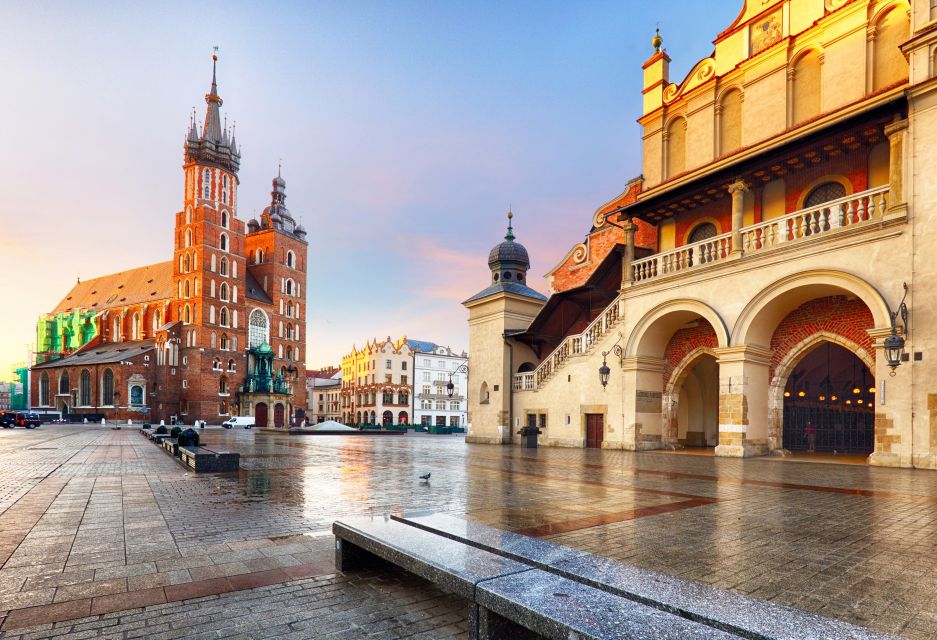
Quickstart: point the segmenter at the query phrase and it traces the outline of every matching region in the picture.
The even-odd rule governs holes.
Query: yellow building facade
[[[503,285],[503,263],[489,259],[493,279],[488,288],[468,300],[470,340],[469,442],[516,443],[521,426],[538,425],[541,445],[630,449],[713,447],[716,455],[740,457],[801,451],[863,454],[871,465],[937,468],[937,353],[929,349],[937,339],[937,291],[929,285],[936,269],[924,243],[937,222],[934,137],[937,127],[937,18],[929,0],[749,0],[731,25],[715,37],[713,56],[698,62],[684,80],[670,81],[668,55],[659,39],[643,68],[642,175],[593,214],[587,234],[548,275],[551,296]],[[889,359],[884,340],[893,334],[904,341],[902,353]]]

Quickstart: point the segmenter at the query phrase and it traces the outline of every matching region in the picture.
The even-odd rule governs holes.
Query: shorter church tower
[[[512,224],[513,213],[509,212],[507,233],[504,240],[490,251],[488,263],[491,273],[491,285],[462,303],[469,311],[469,348],[468,429],[466,442],[502,444],[510,443],[514,434],[511,411],[511,381],[517,367],[524,360],[517,357],[513,350],[527,347],[510,343],[506,338],[526,329],[546,302],[546,297],[526,285],[530,263],[526,248],[515,240]]]

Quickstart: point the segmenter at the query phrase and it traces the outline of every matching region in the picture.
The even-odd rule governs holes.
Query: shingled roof
[[[112,343],[108,343],[92,347],[88,347],[69,356],[34,365],[32,369],[51,368],[56,367],[99,364],[111,364],[129,360],[134,357],[148,352],[155,349],[155,340],[145,340],[143,341]]]
[[[114,307],[158,301],[172,298],[172,286],[173,262],[167,261],[78,282],[61,302],[52,310],[53,315],[70,312],[75,309],[102,310]]]

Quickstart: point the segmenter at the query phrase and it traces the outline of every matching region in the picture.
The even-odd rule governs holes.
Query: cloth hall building
[[[77,283],[52,311],[38,319],[37,356],[31,371],[31,406],[40,411],[54,411],[76,418],[218,423],[234,415],[254,415],[258,426],[285,426],[305,413],[305,294],[307,246],[305,229],[296,223],[285,204],[285,182],[281,176],[274,177],[270,203],[259,218],[245,222],[238,217],[240,150],[233,132],[223,126],[214,67],[204,121],[200,127],[193,117],[183,145],[183,208],[174,215],[173,248],[171,260]]]
[[[586,236],[548,272],[549,298],[527,287],[528,254],[511,232],[489,257],[492,277],[487,288],[466,301],[470,331],[469,442],[516,443],[520,427],[538,426],[542,445],[636,449],[713,447],[715,455],[744,457],[805,450],[814,439],[817,452],[858,453],[874,465],[937,468],[937,350],[937,290],[933,286],[937,268],[925,243],[937,221],[937,150],[937,11],[929,0],[748,0],[735,20],[714,39],[714,51],[677,82],[669,78],[669,56],[655,35],[652,55],[643,63],[642,174],[592,215]]]

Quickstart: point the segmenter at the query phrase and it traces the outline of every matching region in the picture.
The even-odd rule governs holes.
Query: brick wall
[[[875,352],[872,339],[867,332],[874,326],[872,314],[863,301],[856,299],[850,299],[843,296],[831,296],[813,300],[803,304],[785,317],[778,326],[773,335],[770,346],[773,353],[770,370],[770,379],[773,379],[777,367],[795,345],[821,331],[827,332],[846,338],[862,347],[874,358]]]
[[[669,383],[677,367],[686,355],[699,347],[717,348],[718,340],[715,332],[711,325],[704,320],[699,320],[699,326],[683,328],[675,332],[665,348],[664,355],[665,360],[663,378],[665,385]]]

